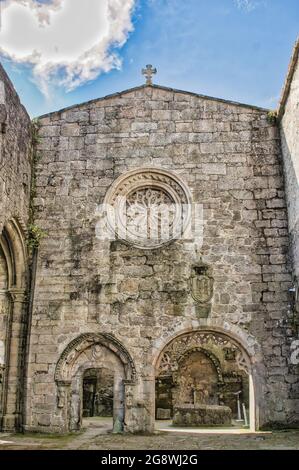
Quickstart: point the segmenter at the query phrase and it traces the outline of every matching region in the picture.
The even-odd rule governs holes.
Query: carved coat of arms
[[[191,280],[191,290],[192,296],[197,303],[202,304],[208,304],[211,300],[213,296],[213,288],[214,280],[212,276],[211,270],[208,266],[204,265],[199,265],[197,266],[193,266],[192,271]]]

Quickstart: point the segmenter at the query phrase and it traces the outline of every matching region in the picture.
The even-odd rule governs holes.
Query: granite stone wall
[[[289,319],[289,291],[291,276],[286,257],[289,239],[279,132],[277,126],[268,123],[266,110],[153,86],[145,86],[40,117],[38,152],[42,155],[37,167],[37,196],[35,200],[36,224],[48,233],[42,241],[39,252],[32,323],[26,430],[65,431],[67,427],[68,379],[62,384],[54,380],[58,360],[71,341],[85,333],[112,335],[127,352],[136,370],[136,378],[127,391],[125,423],[129,431],[153,430],[156,356],[170,338],[177,334],[202,328],[226,332],[242,343],[250,353],[256,393],[257,425],[294,425],[298,420],[298,378],[289,363],[291,337],[293,333]],[[198,249],[193,241],[178,240],[160,248],[144,250],[119,241],[103,241],[96,238],[97,210],[115,179],[131,170],[143,167],[162,168],[177,175],[188,185],[194,202],[203,205],[204,225],[203,245]],[[205,316],[192,295],[190,284],[193,266],[201,263],[208,266],[213,278],[213,296]],[[75,348],[65,366],[71,378],[77,352]],[[86,355],[88,366],[93,368],[95,352]]]
[[[284,162],[287,202],[288,206],[289,226],[291,246],[291,251],[294,274],[299,279],[299,65],[298,64],[299,42],[297,48],[296,66],[291,80],[289,92],[287,100],[284,106],[284,113],[280,123],[282,147]]]
[[[11,430],[20,429],[22,420],[22,402],[25,347],[25,342],[28,319],[27,303],[29,282],[28,275],[28,264],[26,240],[29,217],[31,177],[31,121],[25,109],[21,104],[15,90],[0,63],[0,430]]]
[[[25,109],[21,104],[18,96],[6,73],[0,63],[0,234],[5,223],[13,218],[18,218],[25,227],[28,221],[28,213],[30,193],[31,165],[30,159],[31,133],[31,121]]]

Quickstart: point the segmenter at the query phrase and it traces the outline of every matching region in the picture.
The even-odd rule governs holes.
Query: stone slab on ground
[[[158,408],[157,411],[157,419],[160,420],[169,420],[171,417],[171,411],[170,409],[166,409]]]
[[[174,413],[173,424],[176,426],[219,426],[223,425],[226,426],[230,426],[232,422],[232,412],[230,408],[226,406],[210,405],[182,405],[174,407]]]

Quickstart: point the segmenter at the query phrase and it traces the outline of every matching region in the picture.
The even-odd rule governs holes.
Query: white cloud
[[[114,49],[120,47],[127,41],[129,32],[133,29],[131,18],[135,0],[3,0],[2,5],[2,23],[0,33],[0,53],[15,62],[28,64],[32,65],[33,75],[35,80],[44,94],[48,94],[48,84],[53,83],[63,85],[67,91],[73,90],[80,85],[96,78],[99,74],[121,66],[121,60]]]
[[[247,12],[250,12],[256,9],[260,4],[260,2],[255,0],[234,0],[235,3],[238,8]]]

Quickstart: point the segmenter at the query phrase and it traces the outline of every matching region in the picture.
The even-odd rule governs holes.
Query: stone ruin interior
[[[249,425],[249,377],[247,371],[241,368],[236,359],[236,349],[230,345],[222,347],[209,342],[201,347],[195,346],[170,359],[169,354],[165,353],[161,360],[155,383],[155,417],[157,421],[172,421],[172,426],[234,426],[243,427]],[[113,395],[114,383],[114,372],[110,369],[102,367],[88,369],[83,373],[82,384],[82,418],[101,417],[110,418],[112,423],[114,399]]]
[[[222,348],[213,345],[202,347],[194,346],[169,363],[170,359],[166,352],[162,358],[155,383],[155,417],[157,421],[172,420],[172,425],[187,426],[249,426],[249,386],[248,373],[240,368],[236,360],[236,349],[231,347]],[[113,411],[113,404],[114,372],[106,367],[87,369],[83,375],[82,388],[82,418],[99,417],[111,418],[112,423]]]
[[[221,344],[217,344],[220,339],[211,334],[202,336],[203,346],[187,347],[172,354],[165,352],[161,359],[156,379],[156,405],[155,414],[157,420],[168,420],[172,419],[173,425],[186,426],[249,426],[249,378],[247,370],[241,367],[236,357],[238,352],[235,347],[225,341]],[[192,341],[191,336],[187,337],[187,344]]]

